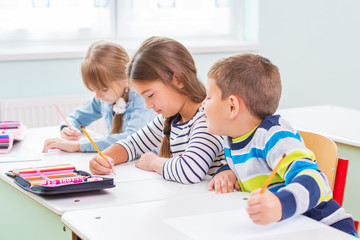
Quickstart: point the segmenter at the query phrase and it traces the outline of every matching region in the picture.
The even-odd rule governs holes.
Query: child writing
[[[312,154],[308,152],[302,139],[297,131],[285,120],[278,115],[274,115],[279,103],[281,92],[281,82],[278,68],[267,59],[257,55],[246,54],[233,56],[219,60],[208,71],[207,96],[203,104],[207,117],[208,131],[213,134],[229,136],[225,139],[224,150],[228,165],[224,165],[213,178],[209,184],[209,190],[215,188],[215,192],[228,192],[240,187],[242,191],[251,192],[246,210],[254,223],[264,225],[283,220],[299,214],[302,214],[353,235],[357,237],[351,216],[332,199],[332,193],[325,175],[320,171]],[[260,189],[284,154],[286,155],[270,185],[262,195]]]
[[[72,128],[63,123],[61,125],[61,138],[55,138],[46,140],[42,152],[46,152],[50,149],[60,149],[67,152],[96,152],[96,150],[88,139],[79,140],[81,135],[80,129],[80,125],[87,126],[97,119],[104,118],[109,135],[93,139],[97,146],[102,150],[119,140],[125,138],[143,127],[156,116],[155,112],[146,108],[143,98],[131,89],[130,90],[126,75],[126,68],[129,61],[129,57],[125,49],[118,44],[108,41],[101,40],[93,43],[89,48],[85,57],[82,62],[81,71],[84,84],[91,91],[95,92],[95,97],[91,98],[85,105],[75,110],[67,119]]]
[[[142,129],[123,140],[117,142],[103,152],[112,166],[141,157],[135,164],[139,168],[150,171],[154,171],[162,175],[164,179],[187,184],[198,183],[208,174],[213,174],[222,164],[220,160],[224,160],[223,147],[223,138],[208,133],[206,125],[206,118],[201,104],[206,95],[205,88],[197,76],[197,72],[193,58],[187,49],[180,43],[172,39],[161,37],[152,37],[144,41],[129,64],[127,75],[137,93],[141,95],[145,100],[147,107],[152,109],[159,114],[155,119]],[[107,174],[111,172],[109,164],[97,155],[90,162],[90,169],[93,174]],[[159,155],[150,151],[160,146]]]

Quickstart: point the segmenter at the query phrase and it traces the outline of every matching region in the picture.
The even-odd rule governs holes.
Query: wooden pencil
[[[112,172],[116,175],[116,174],[113,168],[110,163],[102,153],[95,143],[93,141],[87,132],[81,124],[80,127],[87,137],[97,151],[102,158],[108,163],[111,168]]]
[[[264,193],[265,190],[268,186],[275,175],[283,160],[286,156],[286,153],[284,153],[282,157],[276,166],[266,180],[266,181],[260,192],[261,194]]]

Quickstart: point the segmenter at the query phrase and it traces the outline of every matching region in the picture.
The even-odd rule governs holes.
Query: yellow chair
[[[305,143],[306,147],[312,151],[315,155],[318,165],[321,171],[325,174],[328,179],[331,189],[334,190],[334,186],[338,161],[338,152],[337,145],[330,139],[324,136],[315,133],[303,131],[298,131]]]
[[[337,202],[342,206],[343,199],[345,188],[346,179],[349,160],[345,159],[338,158],[338,152],[337,145],[330,139],[324,136],[315,133],[303,131],[298,131],[305,143],[306,147],[312,151],[315,155],[319,168],[326,176],[328,178],[329,184],[333,192],[333,199]],[[359,234],[359,222],[354,220],[354,224],[357,231]]]

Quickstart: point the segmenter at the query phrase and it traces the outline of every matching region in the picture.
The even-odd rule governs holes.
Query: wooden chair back
[[[335,180],[338,161],[338,151],[337,146],[334,141],[322,135],[310,132],[302,131],[298,131],[303,139],[307,148],[311,150],[315,155],[319,168],[326,176],[328,178],[329,184],[332,190],[334,190],[334,184]]]

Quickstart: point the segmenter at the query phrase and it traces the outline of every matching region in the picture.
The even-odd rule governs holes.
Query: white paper
[[[128,163],[120,164],[114,167],[114,168],[116,175],[110,174],[111,175],[106,175],[104,176],[114,178],[114,182],[118,182],[137,181],[142,180],[155,179],[162,178],[162,177],[159,173],[143,170],[136,167],[135,166],[135,162],[132,162]]]
[[[38,161],[42,160],[41,156],[33,155],[34,156],[24,155],[18,155],[3,154],[5,155],[0,155],[0,163],[4,163],[19,162],[37,161]]]
[[[205,239],[203,240],[235,239],[248,239],[264,237],[266,240],[266,236],[305,231],[310,229],[321,228],[326,226],[311,219],[301,215],[294,217],[294,218],[264,226],[254,224],[249,217],[245,209],[234,209],[234,210],[192,216],[164,219],[165,223],[193,239],[200,240]]]

